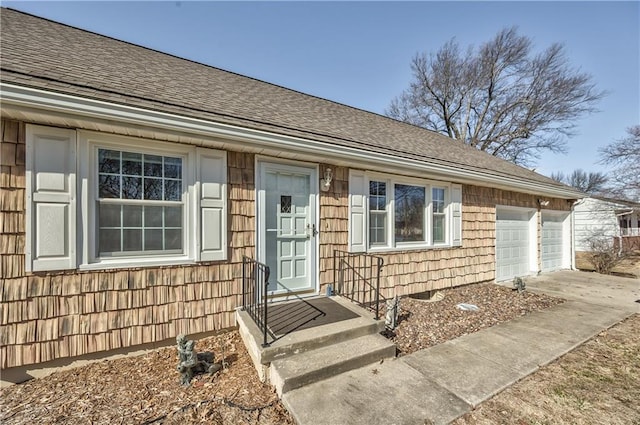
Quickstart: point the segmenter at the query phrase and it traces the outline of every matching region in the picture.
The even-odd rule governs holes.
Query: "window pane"
[[[165,189],[164,200],[173,201],[180,201],[182,194],[182,188],[181,181],[177,180],[165,180]]]
[[[99,175],[99,198],[120,198],[120,177],[111,175]]]
[[[159,206],[155,207],[156,206],[146,206],[144,209],[144,227],[162,227],[163,219],[162,214],[163,216],[163,207]]]
[[[121,209],[120,205],[113,205],[105,204],[98,206],[99,210],[99,225],[104,228],[109,227],[114,227],[119,228],[121,224]]]
[[[123,182],[122,199],[142,199],[142,178],[138,177],[126,177],[126,176],[122,178]]]
[[[99,173],[111,173],[116,174],[120,172],[120,152],[116,151],[103,149],[99,149],[98,154],[98,169]]]
[[[375,195],[386,196],[386,183],[384,182],[371,181],[370,184],[370,195]]]
[[[182,207],[165,207],[165,227],[182,227]]]
[[[370,245],[386,245],[386,220],[387,216],[386,213],[374,212],[370,212],[369,217],[369,229]]]
[[[163,200],[163,190],[162,179],[158,179],[144,178],[144,199],[151,200]]]
[[[445,237],[445,215],[434,215],[433,220],[433,243],[442,243],[446,242]]]
[[[165,232],[165,250],[180,250],[182,247],[182,229],[166,229]]]
[[[162,164],[162,157],[154,155],[144,155],[144,175],[147,176],[158,177],[162,177],[162,173],[163,169]]]
[[[123,223],[124,227],[142,227],[142,213],[143,207],[139,205],[123,205]]]
[[[137,153],[123,152],[122,155],[122,174],[138,176],[142,176],[142,155]]]
[[[164,157],[164,178],[176,178],[181,179],[182,175],[182,160],[179,158]]]
[[[123,251],[142,251],[142,229],[124,229],[123,232]]]
[[[145,229],[144,234],[144,251],[157,250],[163,250],[163,233],[162,229]]]
[[[445,203],[445,189],[439,188],[433,188],[432,191],[433,213],[444,213]]]
[[[121,233],[120,229],[100,229],[98,237],[99,239],[99,250],[100,254],[118,252],[121,250]]]
[[[425,241],[424,222],[425,198],[425,187],[403,185],[397,184],[394,191],[395,199],[395,242]]]

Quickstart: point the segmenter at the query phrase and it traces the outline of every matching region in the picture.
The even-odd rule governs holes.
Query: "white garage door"
[[[517,276],[521,276],[530,274],[530,258],[529,219],[531,213],[527,211],[511,210],[505,210],[497,209],[496,234],[496,281],[502,281],[511,279]]]
[[[563,267],[564,242],[563,241],[563,222],[566,216],[558,215],[542,214],[542,251],[541,255],[542,261],[542,271],[549,271],[557,270]]]

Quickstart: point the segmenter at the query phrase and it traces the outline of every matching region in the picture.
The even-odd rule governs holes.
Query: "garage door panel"
[[[542,259],[542,271],[548,271],[557,270],[563,267],[563,255],[565,244],[564,238],[563,225],[566,215],[553,215],[543,214],[542,223],[542,251],[541,255]]]
[[[496,228],[496,280],[507,280],[517,276],[521,276],[529,273],[530,265],[529,214],[531,212],[515,210],[502,210],[498,209],[497,213]]]

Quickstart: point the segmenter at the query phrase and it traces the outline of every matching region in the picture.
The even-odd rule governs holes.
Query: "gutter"
[[[515,191],[568,199],[574,199],[584,197],[581,193],[573,190],[554,187],[541,183],[518,179],[512,176],[507,177],[489,174],[480,171],[468,170],[445,165],[394,156],[389,154],[362,150],[298,137],[288,136],[162,112],[112,103],[0,82],[0,96],[3,106],[8,105],[20,108],[34,109],[42,112],[51,111],[68,115],[139,125],[174,131],[178,130],[192,135],[210,137],[215,136],[274,149],[296,151],[311,155],[316,158],[320,155],[375,166],[385,166],[408,171],[413,174],[417,172],[445,175],[449,178],[467,183],[479,183]]]

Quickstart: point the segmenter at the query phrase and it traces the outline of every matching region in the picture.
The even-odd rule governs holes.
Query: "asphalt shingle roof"
[[[412,159],[526,181],[532,181],[556,188],[568,188],[544,176],[482,152],[443,135],[382,116],[184,59],[9,9],[1,8],[1,78],[3,82],[133,106],[309,139]]]

